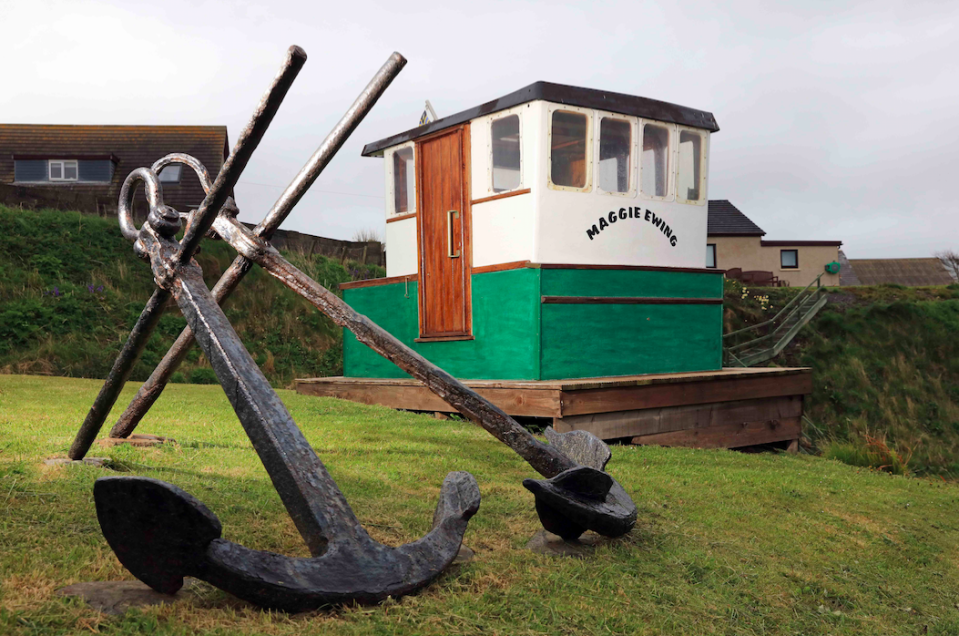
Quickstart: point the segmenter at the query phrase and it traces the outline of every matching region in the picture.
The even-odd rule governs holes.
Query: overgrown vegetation
[[[36,212],[0,207],[0,372],[105,378],[116,355],[154,288],[149,266],[135,257],[131,245],[121,237],[116,220],[50,210]],[[235,294],[226,302],[226,313],[270,382],[285,387],[296,376],[334,375],[342,372],[342,332],[306,302],[258,269],[253,268]],[[286,253],[287,259],[322,284],[334,290],[340,282],[386,275],[382,268],[351,263],[344,265],[323,257]],[[132,374],[132,380],[145,380],[186,323],[173,302]],[[222,242],[206,241],[197,259],[211,287],[236,256],[232,249]],[[214,382],[211,369],[198,348],[194,348],[173,381]]]
[[[907,287],[896,285],[829,289],[829,302],[775,363],[781,366],[812,366],[814,391],[805,408],[812,424],[805,429],[813,441],[826,455],[855,465],[876,467],[883,470],[959,477],[959,284],[942,287]],[[735,281],[727,283],[725,328],[726,332],[770,319],[799,289],[794,288],[745,290]],[[769,307],[764,311],[757,295],[769,297]]]
[[[514,635],[699,634],[748,635],[953,635],[959,633],[959,517],[959,483],[887,475],[805,455],[614,446],[609,469],[640,507],[637,527],[627,536],[602,546],[591,559],[556,558],[532,553],[524,545],[539,528],[531,496],[520,483],[536,474],[508,448],[472,424],[282,391],[280,395],[373,537],[394,546],[413,540],[428,532],[441,481],[448,471],[467,470],[476,477],[484,500],[464,539],[477,554],[471,562],[453,567],[422,592],[373,607],[342,607],[292,616],[251,607],[205,584],[192,588],[184,602],[109,616],[55,594],[58,588],[80,581],[130,580],[101,535],[91,495],[94,479],[118,472],[90,467],[45,467],[41,460],[64,453],[101,385],[100,381],[6,375],[0,379],[0,631],[13,636],[97,633],[103,634],[412,635],[487,634]],[[173,483],[200,498],[222,520],[225,538],[255,549],[306,557],[305,548],[219,386],[170,386],[139,429],[178,440],[157,448],[94,447],[92,454],[110,457],[115,468]],[[117,405],[125,405],[137,387],[128,385]]]

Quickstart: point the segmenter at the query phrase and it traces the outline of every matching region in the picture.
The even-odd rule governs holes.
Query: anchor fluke
[[[181,588],[184,576],[198,577],[238,597],[261,606],[293,612],[310,610],[328,605],[348,603],[376,603],[390,596],[398,597],[426,586],[456,558],[469,520],[479,509],[480,495],[476,480],[467,472],[452,472],[444,480],[431,531],[419,540],[394,548],[376,542],[362,530],[351,537],[334,537],[321,557],[293,558],[270,552],[253,550],[221,538],[221,523],[201,502],[179,488],[155,479],[132,477],[111,477],[97,480],[94,490],[99,521],[104,535],[123,565],[147,585],[162,593],[172,594]]]
[[[618,483],[605,472],[584,466],[579,466],[560,473],[550,479],[541,480],[525,479],[522,484],[534,494],[536,510],[545,529],[567,540],[575,540],[588,529],[608,537],[619,537],[629,532],[635,524],[637,516],[635,505]]]

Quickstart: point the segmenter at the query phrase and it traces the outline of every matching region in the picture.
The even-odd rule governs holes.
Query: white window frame
[[[390,149],[384,153],[384,158],[386,162],[387,198],[387,218],[392,218],[398,216],[403,216],[414,215],[418,213],[418,187],[419,187],[417,170],[418,162],[417,152],[415,142],[408,142]],[[413,155],[413,182],[414,186],[412,194],[413,210],[405,212],[398,213],[395,208],[395,187],[393,169],[394,163],[393,158],[395,153],[406,148],[411,148]]]
[[[77,160],[48,160],[48,177],[49,181],[66,181],[73,182],[79,180],[79,168]],[[72,165],[77,175],[76,177],[71,179],[65,177],[66,165]],[[59,164],[61,177],[54,178],[52,174],[52,168],[54,164]]]
[[[546,168],[548,188],[561,191],[582,192],[590,192],[592,188],[593,159],[592,155],[593,147],[593,129],[594,111],[590,109],[564,105],[556,105],[550,104],[547,109]],[[553,113],[558,111],[581,114],[586,117],[586,132],[585,149],[586,153],[585,162],[586,175],[584,187],[561,186],[553,183],[551,176],[552,168],[551,154],[552,142],[552,123]]]
[[[181,182],[183,171],[183,164],[172,163],[163,167],[157,175],[158,179],[161,183],[175,185]],[[176,169],[177,174],[176,179],[164,179],[163,174],[168,171]]]
[[[493,195],[497,196],[524,189],[524,168],[525,154],[523,146],[524,144],[524,130],[523,113],[525,109],[520,108],[500,112],[495,116],[490,118],[488,130],[488,177],[487,181],[488,185],[488,192]],[[519,148],[520,152],[519,185],[512,189],[496,192],[493,187],[493,167],[492,125],[497,121],[506,118],[517,115],[519,124]]]
[[[708,163],[707,159],[709,148],[709,141],[710,135],[708,131],[691,127],[683,126],[676,126],[675,150],[674,158],[676,191],[676,201],[685,204],[702,206],[706,204],[708,198],[706,189],[707,179],[706,175]],[[691,132],[699,135],[702,141],[702,153],[700,159],[700,182],[699,187],[701,195],[701,200],[687,200],[679,196],[678,187],[679,161],[679,145],[680,135],[682,131]]]
[[[638,152],[637,118],[605,111],[596,111],[595,126],[596,133],[594,143],[595,172],[597,176],[596,193],[605,195],[635,198],[638,187],[638,167],[640,159]],[[629,122],[631,127],[631,139],[629,177],[629,189],[625,192],[608,192],[602,189],[599,178],[600,162],[601,126],[603,118],[615,119]]]
[[[642,189],[642,172],[644,168],[642,138],[646,124],[667,128],[668,134],[667,157],[675,167],[676,160],[675,155],[677,134],[675,125],[660,121],[640,118],[638,122],[639,126],[639,137],[637,141],[639,157],[639,175],[637,189],[640,197],[644,199],[670,202],[675,200],[675,168],[666,170],[667,187],[665,196],[656,196],[645,193]]]

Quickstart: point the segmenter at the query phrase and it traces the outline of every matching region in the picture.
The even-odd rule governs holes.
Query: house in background
[[[14,206],[25,201],[33,203],[25,207],[50,207],[110,215],[115,214],[120,187],[128,174],[137,168],[148,167],[163,156],[175,152],[189,154],[201,160],[214,180],[229,152],[227,128],[223,126],[169,126],[45,125],[0,124],[0,203]],[[204,198],[203,188],[193,171],[180,165],[166,167],[160,175],[165,203],[181,211],[197,207]],[[137,215],[145,215],[146,203],[141,188],[136,207]]]
[[[840,282],[839,271],[835,264],[839,262],[839,248],[843,242],[834,240],[820,241],[769,241],[762,238],[766,233],[728,200],[709,200],[708,205],[706,260],[706,267],[730,270],[738,268],[745,272],[753,271],[768,272],[784,284],[805,287],[822,274],[821,284],[825,286],[838,286]],[[831,273],[826,266],[831,264],[836,271]]]

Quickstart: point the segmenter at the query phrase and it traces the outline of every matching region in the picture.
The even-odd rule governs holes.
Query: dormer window
[[[50,181],[77,181],[78,177],[78,164],[76,160],[50,160],[48,163],[48,173]]]

